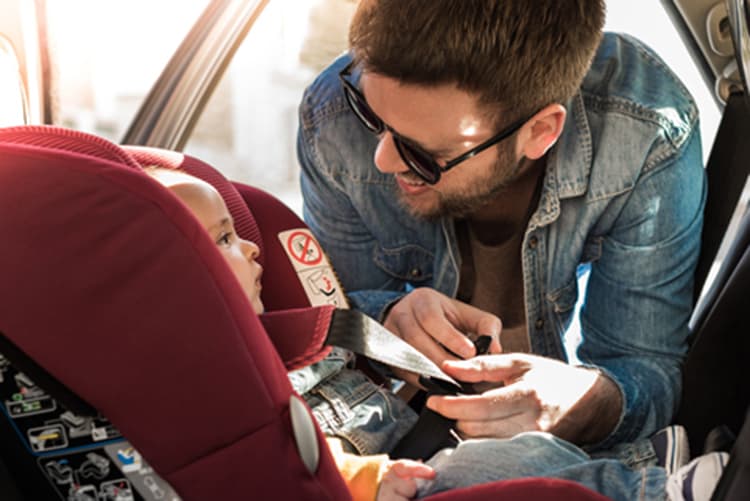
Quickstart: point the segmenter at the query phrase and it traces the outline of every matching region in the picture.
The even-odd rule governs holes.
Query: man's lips
[[[422,193],[430,189],[430,186],[423,181],[415,177],[403,175],[404,174],[396,174],[395,177],[400,189],[406,194],[411,195]]]

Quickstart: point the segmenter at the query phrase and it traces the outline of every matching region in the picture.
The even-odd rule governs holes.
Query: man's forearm
[[[550,431],[555,435],[578,445],[594,444],[603,440],[612,433],[619,421],[623,406],[622,396],[618,387],[611,379],[600,372],[594,384],[588,391]]]

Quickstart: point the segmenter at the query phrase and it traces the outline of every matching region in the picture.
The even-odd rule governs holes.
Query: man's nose
[[[382,172],[388,174],[393,174],[407,171],[408,168],[402,159],[395,145],[393,136],[390,131],[385,131],[379,138],[379,142],[375,151],[374,158],[374,162],[377,168]]]

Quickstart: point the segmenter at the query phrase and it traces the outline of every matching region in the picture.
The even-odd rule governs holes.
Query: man
[[[477,396],[430,397],[427,406],[456,421],[458,430],[466,437],[511,437],[522,431],[545,430],[576,444],[600,450],[647,436],[670,422],[680,394],[680,367],[685,351],[705,193],[697,110],[688,92],[658,57],[637,41],[621,35],[602,35],[605,3],[601,0],[473,0],[362,0],[350,27],[350,53],[339,58],[308,88],[300,108],[299,153],[306,220],[333,261],[353,305],[377,319],[435,361],[458,380],[493,383]],[[581,314],[581,339],[575,364],[568,364],[563,342],[578,296],[578,275],[590,268]],[[492,355],[475,358],[467,333],[501,335]]]

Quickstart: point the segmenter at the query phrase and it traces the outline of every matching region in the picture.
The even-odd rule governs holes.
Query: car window
[[[0,34],[0,127],[16,125],[23,125],[26,121],[26,108],[27,104],[25,98],[19,64],[17,57],[12,45],[8,39]]]
[[[96,134],[118,143],[151,87],[185,35],[210,0],[182,0],[178,2],[166,2],[150,0],[130,0],[123,2],[91,0],[46,1],[48,30],[57,90],[56,109],[54,113],[56,124]]]
[[[301,209],[295,143],[297,124],[297,107],[304,88],[321,69],[345,48],[348,26],[357,0],[277,0],[269,3],[238,51],[200,118],[184,150],[203,159],[222,170],[230,179],[246,182],[271,191],[299,213]],[[699,104],[702,120],[703,145],[710,145],[718,125],[720,113],[711,93],[705,84],[662,6],[652,0],[609,0],[607,30],[630,33],[651,45],[686,83]],[[704,155],[708,155],[709,147],[704,146]]]
[[[607,5],[607,19],[605,29],[629,34],[641,40],[655,50],[681,79],[696,100],[700,113],[702,142],[704,159],[707,159],[722,114],[713,95],[713,90],[707,87],[679,34],[661,3],[650,0],[608,0]]]
[[[261,187],[277,195],[297,213],[301,211],[295,143],[297,124],[297,107],[304,88],[321,69],[345,48],[348,25],[358,0],[273,0],[268,3],[235,55],[198,121],[184,150],[217,167],[229,178]],[[182,0],[178,9],[174,3],[137,0],[126,2],[103,2],[96,0],[67,0],[63,2],[47,2],[48,28],[54,60],[57,95],[56,123],[119,141],[165,64],[207,4],[209,0]],[[707,158],[720,115],[717,105],[660,3],[652,0],[608,0],[607,30],[630,33],[652,46],[684,81],[697,100],[701,113],[704,154]]]
[[[302,210],[298,186],[298,171],[295,148],[297,125],[297,108],[305,87],[320,70],[345,49],[349,21],[356,5],[356,0],[274,0],[267,5],[233,58],[223,78],[204,110],[184,149],[218,168],[230,179],[254,185],[272,192],[298,213]]]

